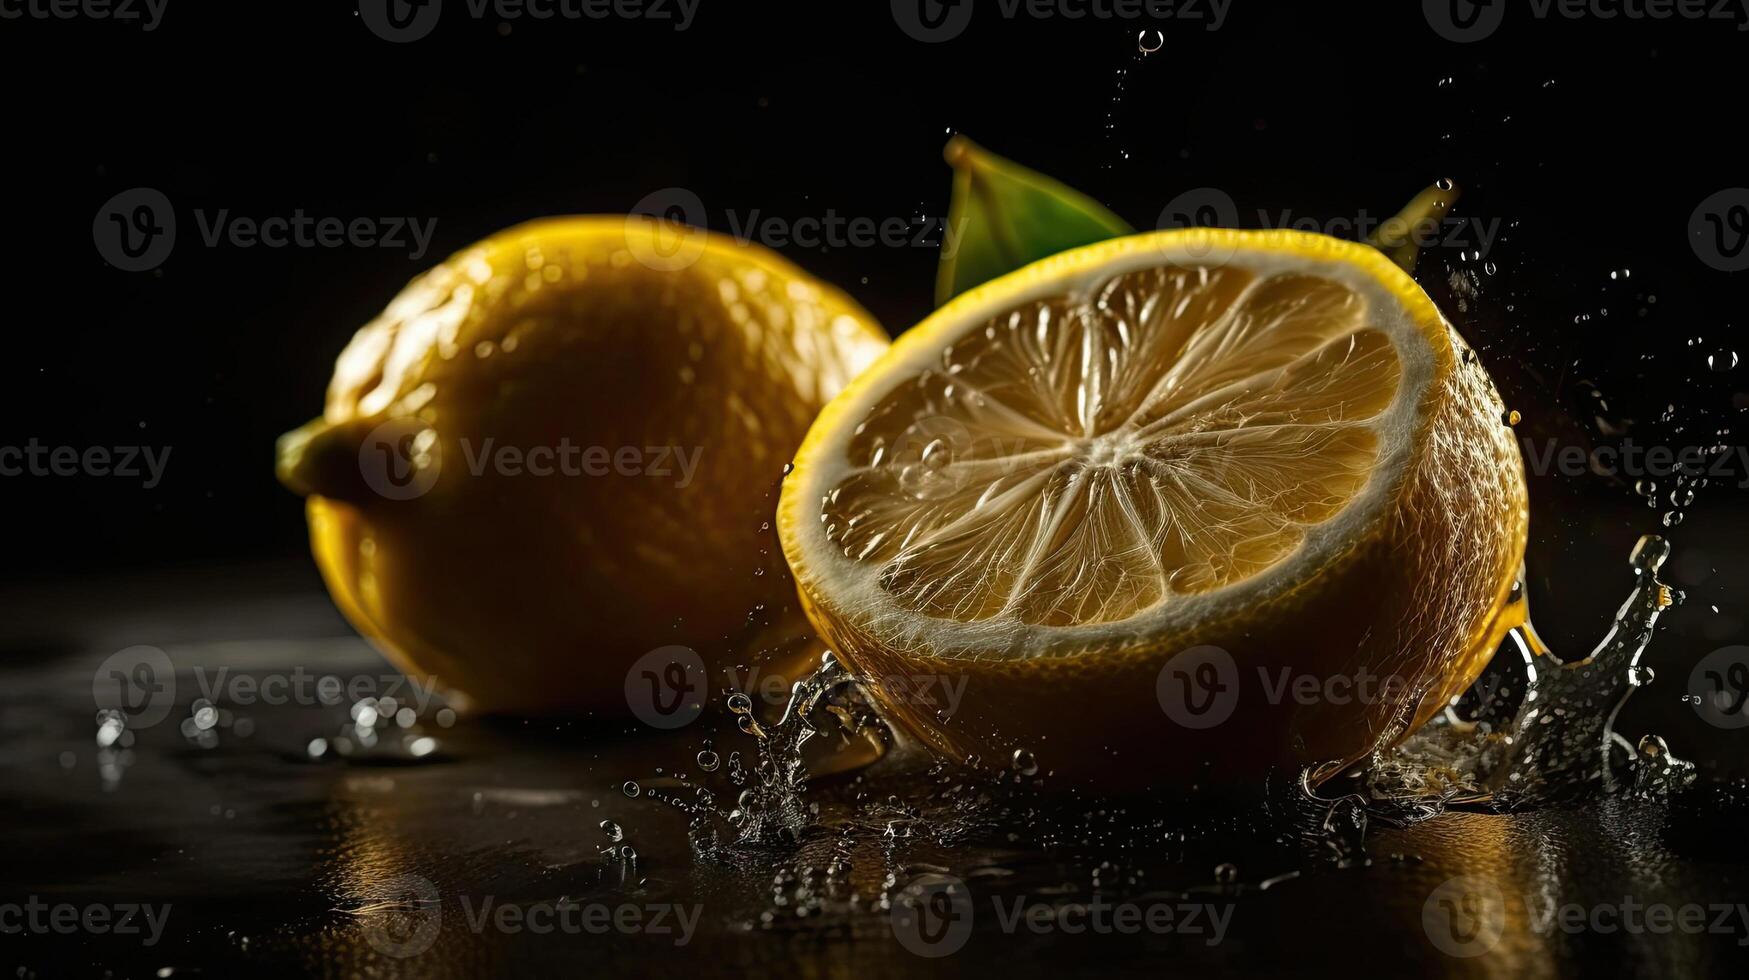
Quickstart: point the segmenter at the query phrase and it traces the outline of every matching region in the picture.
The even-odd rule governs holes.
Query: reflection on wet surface
[[[1353,970],[1536,977],[1588,971],[1714,976],[1744,962],[1749,945],[1749,871],[1736,844],[1749,809],[1744,790],[1703,781],[1670,804],[1613,798],[1514,814],[1450,813],[1403,828],[1372,826],[1362,836],[1323,829],[1360,816],[1303,801],[1286,777],[1263,799],[1227,805],[1053,798],[1031,793],[1012,767],[985,777],[911,771],[893,761],[816,781],[797,798],[808,819],[741,844],[688,827],[703,816],[675,805],[706,799],[715,813],[738,796],[732,754],[756,767],[753,741],[724,710],[678,732],[634,737],[575,725],[437,720],[442,704],[411,689],[375,691],[368,747],[353,696],[325,702],[316,679],[394,678],[362,642],[301,635],[296,622],[261,640],[166,645],[177,668],[176,701],[161,721],[100,740],[92,706],[93,672],[114,649],[13,652],[0,669],[0,781],[9,789],[0,902],[170,906],[158,941],[84,928],[27,930],[4,938],[5,967],[31,974],[474,976],[488,971],[736,974],[775,967],[805,976],[900,975],[988,966],[1037,973],[1090,969],[1140,975]],[[308,694],[278,705],[237,703],[235,678],[308,675]],[[420,737],[436,743],[423,754],[407,750]]]

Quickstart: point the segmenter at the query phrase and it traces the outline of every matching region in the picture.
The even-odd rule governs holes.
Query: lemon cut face
[[[1452,358],[1445,325],[1418,290],[1372,251],[1312,236],[1236,234],[1219,249],[1193,236],[1142,236],[1072,252],[965,295],[911,333],[817,422],[784,495],[792,562],[824,586],[816,599],[926,641],[932,652],[1002,657],[1051,655],[1076,630],[1156,629],[1193,622],[1254,596],[1290,588],[1376,523],[1411,459],[1437,361]]]
[[[1206,594],[1256,576],[1300,550],[1309,531],[1351,506],[1379,466],[1387,413],[1402,386],[1403,366],[1390,334],[1371,323],[1368,301],[1354,287],[1315,273],[1227,268],[1151,268],[1100,277],[1087,292],[1042,296],[975,323],[918,373],[878,397],[844,449],[844,469],[820,495],[819,520],[838,555],[877,572],[880,591],[915,613],[959,622],[1011,618],[1023,623],[1056,626],[1119,622],[1181,597]]]

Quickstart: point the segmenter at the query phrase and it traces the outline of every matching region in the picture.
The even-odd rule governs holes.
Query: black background
[[[1217,187],[1237,201],[1241,223],[1390,213],[1437,177],[1452,177],[1467,190],[1457,212],[1503,232],[1480,262],[1443,247],[1424,256],[1417,275],[1481,352],[1529,437],[1588,447],[1629,434],[1642,445],[1737,444],[1749,372],[1710,373],[1705,355],[1741,344],[1745,274],[1722,273],[1701,262],[1688,242],[1689,217],[1708,194],[1743,184],[1741,102],[1749,37],[1732,21],[1537,20],[1516,4],[1495,36],[1469,45],[1440,38],[1419,5],[1235,1],[1220,31],[1199,20],[1163,22],[1164,48],[1143,58],[1136,37],[1152,21],[1005,18],[986,0],[960,38],[924,44],[902,33],[887,2],[781,3],[704,0],[688,31],[670,21],[475,19],[455,0],[430,38],[397,46],[372,35],[346,1],[225,4],[172,0],[157,30],[86,19],[0,20],[0,81],[8,95],[0,265],[7,287],[0,369],[0,444],[172,446],[165,482],[151,491],[128,479],[0,478],[9,526],[0,583],[85,589],[99,612],[123,575],[208,565],[308,568],[301,503],[272,479],[273,438],[318,413],[332,361],[346,340],[416,273],[492,231],[541,214],[627,211],[649,192],[678,185],[699,194],[713,229],[750,216],[915,219],[943,214],[950,182],[940,147],[954,131],[1087,191],[1143,229],[1183,190]],[[1535,473],[1529,567],[1539,626],[1559,650],[1590,646],[1629,586],[1628,549],[1661,522],[1623,479]],[[1713,481],[1675,531],[1671,578],[1690,594],[1651,661],[1683,675],[1704,652],[1745,638],[1745,491]],[[430,253],[414,261],[402,249],[206,247],[195,210],[240,216],[411,217],[438,222]],[[897,333],[929,311],[936,251],[930,247],[785,248],[790,258],[848,290]],[[115,193],[152,186],[173,201],[181,230],[174,254],[155,272],[110,269],[93,246],[92,217]],[[1677,731],[1697,724],[1671,685],[1637,707]],[[1459,309],[1452,277],[1474,275],[1480,293]]]

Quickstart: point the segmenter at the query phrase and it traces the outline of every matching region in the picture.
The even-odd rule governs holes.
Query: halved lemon
[[[1469,686],[1524,609],[1516,586],[1529,521],[1522,463],[1491,380],[1424,291],[1373,248],[1306,233],[1194,229],[1128,237],[1059,254],[960,296],[909,332],[830,403],[807,435],[780,498],[779,532],[805,606],[826,640],[871,686],[890,716],[945,755],[993,760],[1024,749],[1045,769],[1115,787],[1171,779],[1248,779],[1274,764],[1337,766],[1398,740]]]

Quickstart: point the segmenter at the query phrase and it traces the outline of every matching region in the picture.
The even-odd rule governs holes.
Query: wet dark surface
[[[1613,799],[1511,816],[1454,812],[1401,830],[1374,825],[1362,856],[1341,854],[1314,831],[1325,814],[1286,795],[1246,808],[1062,800],[985,808],[982,820],[870,823],[866,801],[895,787],[842,775],[808,790],[820,820],[792,842],[694,855],[683,814],[651,794],[691,800],[696,785],[733,797],[727,768],[702,773],[695,759],[704,741],[751,756],[751,740],[711,714],[680,733],[631,737],[577,725],[438,722],[440,705],[409,686],[397,693],[421,708],[414,728],[381,727],[377,750],[311,761],[308,743],[346,730],[351,698],[323,705],[315,677],[387,686],[395,675],[336,619],[323,597],[295,575],[215,586],[210,600],[145,602],[82,625],[90,640],[50,644],[16,635],[0,673],[0,781],[6,796],[0,902],[162,909],[155,943],[142,913],[137,936],[79,927],[30,929],[0,937],[1,966],[22,976],[474,976],[485,972],[740,975],[756,969],[805,976],[902,976],[973,969],[1042,976],[1095,967],[1115,975],[1326,973],[1550,976],[1589,973],[1677,976],[1739,976],[1749,957],[1749,866],[1742,849],[1749,794],[1708,777],[1671,804]],[[121,636],[156,635],[179,669],[168,717],[133,731],[132,746],[97,746],[92,679]],[[228,677],[310,677],[301,704],[221,703],[214,738],[186,737],[179,725],[222,667]],[[604,819],[619,824],[636,860],[605,856]],[[431,736],[440,746],[419,759],[400,748],[404,734]],[[38,622],[54,621],[53,596],[31,597]],[[943,874],[960,884],[933,893]]]

